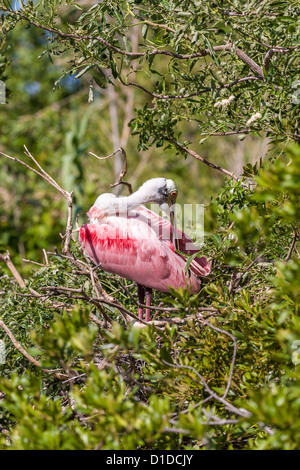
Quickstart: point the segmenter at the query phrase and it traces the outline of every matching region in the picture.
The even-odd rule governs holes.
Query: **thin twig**
[[[271,59],[274,54],[275,54],[275,51],[272,47],[266,54],[263,61],[263,68],[265,69],[266,73],[268,73]]]
[[[216,164],[210,162],[196,152],[184,146],[184,145],[177,141],[172,138],[168,135],[169,136],[165,138],[171,142],[182,151],[187,153],[191,155],[198,160],[212,168],[217,170],[228,176],[236,181],[239,181],[239,179],[234,173],[227,170]]]
[[[25,357],[32,363],[36,366],[39,367],[41,367],[41,363],[31,356],[16,339],[10,330],[7,326],[3,321],[4,320],[0,320],[0,327],[4,330],[11,340],[17,350],[19,350],[24,357]]]
[[[41,263],[31,260],[23,258],[22,261],[40,266],[45,267],[48,265]]]
[[[24,166],[39,176],[58,191],[65,199],[67,203],[68,211],[66,231],[65,236],[63,248],[63,253],[68,253],[70,245],[72,234],[73,227],[72,220],[72,201],[73,191],[69,192],[63,189],[41,166],[35,158],[34,158],[25,145],[24,146],[25,150],[25,154],[33,161],[40,171],[37,170],[18,158],[10,156],[0,151],[0,155],[1,155],[11,160],[16,161]]]
[[[19,342],[18,342],[13,334],[7,326],[3,321],[4,320],[0,320],[0,326],[6,333],[9,337],[14,346],[26,359],[37,367],[41,368],[41,363],[29,354]],[[50,374],[54,373],[55,377],[61,380],[67,378],[66,374],[62,374],[58,371],[61,369],[43,369],[43,372]]]
[[[132,194],[132,187],[130,183],[123,181],[123,179],[127,172],[127,158],[125,150],[121,147],[119,147],[119,148],[109,155],[104,157],[100,157],[93,153],[94,152],[90,152],[88,153],[100,160],[103,160],[111,158],[119,152],[121,152],[124,161],[123,168],[116,182],[110,185],[111,188],[115,187],[118,185],[122,184],[127,186],[130,194]]]
[[[223,398],[226,398],[230,389],[231,384],[232,380],[233,372],[235,364],[237,351],[237,341],[234,335],[233,335],[229,332],[223,329],[216,327],[206,320],[203,320],[204,325],[205,325],[217,332],[224,334],[228,336],[232,339],[233,343],[233,353],[230,370],[229,376],[227,384],[226,389],[223,395]]]
[[[203,386],[205,390],[209,395],[210,397],[223,404],[227,410],[243,418],[250,417],[251,413],[246,410],[237,408],[229,402],[222,396],[220,396],[212,390],[204,379],[200,374],[194,367],[180,364],[176,362],[172,364],[162,359],[162,362],[170,367],[175,368],[189,370],[193,372],[198,378]],[[190,376],[192,379],[194,378]]]
[[[158,94],[147,89],[143,86],[137,83],[131,81],[126,83],[122,78],[123,77],[118,77],[121,83],[125,86],[132,86],[136,87],[140,89],[149,95],[156,99],[165,100],[186,99],[202,95],[203,94],[212,91],[212,87],[207,87],[200,90],[196,92],[188,93],[180,95],[173,94],[168,95]],[[251,76],[246,76],[248,77],[243,77],[234,81],[230,83],[215,87],[216,90],[220,90],[230,88],[236,85],[245,81],[257,80],[261,80],[261,77]]]
[[[105,303],[116,308],[120,312],[124,319],[126,323],[131,319],[127,317],[131,317],[136,320],[139,321],[138,317],[128,310],[119,302],[107,293],[101,284],[95,272],[94,274],[94,278],[96,281],[98,287],[103,298],[102,297],[100,301],[98,298],[93,298],[95,299],[90,298],[92,302],[96,302],[99,307],[99,302]],[[90,273],[91,266],[90,266],[89,262],[84,262],[75,258],[74,256],[66,255],[61,254],[56,251],[54,252],[48,252],[48,254],[57,256],[61,257],[65,259],[69,259],[75,266],[82,268],[82,266]],[[141,322],[147,324],[142,319]],[[82,254],[86,257],[85,253]]]
[[[290,260],[295,247],[298,236],[297,231],[295,231],[292,235],[292,242],[288,252],[284,260],[287,261],[289,261]]]
[[[0,254],[0,261],[3,261],[11,272],[14,277],[21,288],[24,288],[26,285],[22,277],[16,268],[11,260],[10,254],[7,250],[7,254],[6,255]]]

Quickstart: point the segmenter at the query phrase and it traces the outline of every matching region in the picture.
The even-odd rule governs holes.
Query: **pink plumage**
[[[181,254],[176,252],[172,239],[173,228],[169,222],[143,206],[137,206],[123,214],[121,213],[109,214],[110,210],[99,207],[95,204],[90,210],[88,214],[92,222],[81,226],[79,233],[79,239],[82,246],[92,260],[104,270],[136,282],[139,288],[139,300],[141,304],[146,293],[146,305],[150,307],[151,297],[151,288],[164,292],[169,292],[170,286],[176,289],[188,287],[192,295],[200,290],[201,281],[198,276],[207,276],[210,272],[210,264],[205,257],[193,259],[189,266],[188,272],[186,272],[186,258]],[[191,239],[178,229],[179,250],[190,255],[199,252],[198,248],[193,245]],[[146,322],[150,317],[150,311],[146,308]],[[143,317],[143,309],[139,308],[139,318]],[[117,198],[110,194],[112,201]],[[189,249],[186,248],[187,242]]]

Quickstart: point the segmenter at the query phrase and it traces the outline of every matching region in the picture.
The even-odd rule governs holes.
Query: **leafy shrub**
[[[136,313],[134,285],[120,283],[118,277],[99,272],[98,280],[117,303],[113,305],[92,302],[95,286],[89,276],[74,269],[74,262],[86,262],[73,242],[74,257],[52,256],[50,264],[33,272],[23,290],[5,276],[1,278],[4,307],[2,318],[15,337],[39,363],[39,368],[29,361],[11,344],[3,330],[1,336],[7,346],[6,362],[1,365],[1,448],[34,449],[174,449],[207,448],[296,449],[299,445],[299,417],[298,408],[300,385],[299,364],[296,346],[300,334],[299,309],[300,264],[297,249],[299,210],[299,187],[300,149],[294,144],[272,165],[266,162],[255,177],[256,187],[252,190],[244,183],[227,182],[217,198],[218,220],[204,249],[213,260],[212,274],[203,284],[201,292],[191,298],[182,290],[167,297],[157,293],[156,300],[162,300],[167,310],[159,313],[159,319],[170,320],[160,326],[150,325],[144,329],[137,328],[131,323],[124,324],[120,303],[129,312]],[[41,295],[47,293],[45,297],[37,297],[31,290]],[[105,324],[105,316],[112,325]]]

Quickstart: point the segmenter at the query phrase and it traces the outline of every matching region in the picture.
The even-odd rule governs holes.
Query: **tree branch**
[[[290,260],[296,244],[297,238],[298,240],[298,234],[296,230],[292,235],[292,242],[286,257],[285,257],[284,261],[288,261]]]
[[[125,86],[133,86],[138,88],[154,98],[164,100],[182,99],[186,99],[194,97],[212,91],[212,87],[207,87],[199,91],[185,94],[181,95],[164,95],[155,93],[150,91],[143,86],[131,81],[126,83],[120,76],[119,78],[120,82]],[[261,78],[253,76],[245,77],[236,80],[228,84],[222,85],[215,88],[218,90],[234,87],[233,86],[245,81],[256,80],[261,80]]]
[[[166,139],[167,140],[171,142],[182,151],[187,153],[191,155],[195,158],[208,166],[221,172],[227,176],[234,179],[235,181],[239,181],[239,178],[231,172],[227,170],[216,164],[210,162],[196,152],[182,145],[182,144],[168,136]]]
[[[236,407],[229,402],[223,397],[220,396],[216,393],[209,387],[207,383],[197,370],[193,367],[180,364],[176,363],[172,364],[162,359],[162,362],[170,367],[175,368],[189,370],[193,372],[197,376],[204,388],[211,398],[213,398],[217,401],[223,404],[227,410],[243,418],[250,417],[251,413],[246,410],[240,409]]]
[[[67,203],[68,213],[66,230],[64,238],[63,253],[68,253],[70,245],[72,234],[73,227],[72,218],[72,201],[73,191],[69,192],[61,188],[61,187],[41,166],[35,158],[34,158],[25,145],[24,144],[25,151],[25,155],[29,157],[35,164],[38,167],[39,171],[27,164],[23,161],[15,157],[12,157],[0,151],[0,155],[1,155],[11,160],[16,161],[24,166],[39,176],[58,191],[65,199]]]
[[[2,328],[9,337],[14,346],[26,359],[37,367],[41,368],[42,367],[41,363],[29,354],[24,348],[16,339],[12,332],[11,331],[3,321],[4,320],[0,320],[0,328]],[[65,374],[61,374],[58,369],[43,369],[42,368],[43,372],[50,374],[54,373],[55,377],[60,380],[65,380],[68,376]]]
[[[268,73],[270,64],[271,58],[275,53],[275,51],[272,47],[266,54],[263,61],[263,68],[265,69],[266,73]]]
[[[18,284],[21,288],[24,288],[26,285],[22,277],[16,268],[11,260],[10,254],[8,250],[6,255],[0,254],[0,261],[4,262],[16,280]]]
[[[2,320],[0,320],[0,326],[7,334],[11,340],[17,350],[19,350],[24,357],[25,357],[32,363],[36,366],[39,367],[41,367],[41,363],[31,356],[16,339],[10,330]]]
[[[107,156],[103,157],[100,157],[95,154],[91,152],[88,153],[100,160],[103,160],[111,158],[119,152],[122,154],[124,163],[123,164],[123,168],[116,182],[110,185],[111,188],[115,187],[118,185],[122,184],[127,186],[130,194],[132,194],[132,188],[131,184],[124,181],[123,182],[123,177],[126,175],[127,171],[127,158],[125,150],[121,147],[120,147],[111,154]]]
[[[263,69],[252,59],[239,48],[237,46],[235,49],[236,55],[245,63],[256,73],[264,80],[265,80]]]
[[[142,52],[135,51],[131,52],[121,49],[108,42],[100,36],[84,35],[73,33],[65,33],[57,29],[37,23],[19,11],[16,11],[12,9],[3,8],[4,11],[8,11],[13,14],[23,19],[34,26],[57,35],[64,39],[73,39],[78,41],[87,40],[96,40],[100,42],[109,49],[126,57],[141,58],[146,56],[163,55],[169,56],[181,60],[204,57],[211,54],[211,49],[201,49],[197,52],[188,54],[183,54],[177,53],[167,50],[153,49],[152,51]],[[228,44],[212,46],[212,50],[215,52],[222,51],[229,51],[233,49],[241,60],[243,61],[255,72],[263,79],[265,78],[262,68],[237,46],[235,49],[233,43],[226,43]],[[290,49],[274,46],[273,49],[281,52],[285,52]],[[153,27],[158,27],[158,24],[153,23]],[[165,29],[170,29],[164,25],[160,25],[160,27],[164,26]]]

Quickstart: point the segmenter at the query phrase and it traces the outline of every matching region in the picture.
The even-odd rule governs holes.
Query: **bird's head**
[[[153,202],[158,204],[163,212],[169,216],[172,228],[172,236],[174,245],[178,250],[178,241],[176,237],[177,230],[176,230],[175,207],[176,199],[178,194],[178,190],[173,180],[169,179],[161,178],[154,178],[147,181],[139,188],[138,192],[145,197],[143,202]]]
[[[173,180],[164,178],[152,178],[144,183],[137,191],[145,197],[143,198],[148,200],[148,202],[153,202],[158,204],[162,207],[165,203],[169,206],[173,205],[176,201],[178,190]]]

